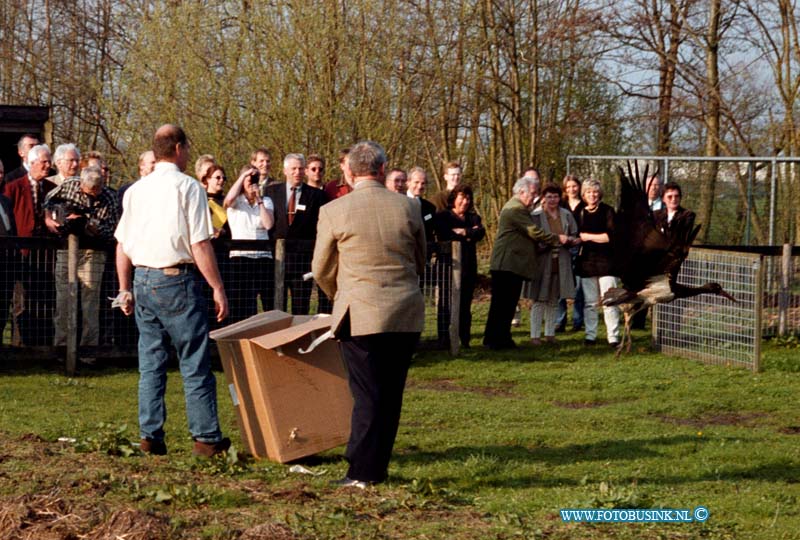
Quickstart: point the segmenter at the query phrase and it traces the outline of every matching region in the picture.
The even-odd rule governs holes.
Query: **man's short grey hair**
[[[305,168],[306,164],[305,156],[300,153],[290,153],[285,156],[283,161],[283,165],[284,169],[288,167],[289,160],[295,160],[295,159],[300,161],[302,167]]]
[[[537,187],[538,183],[531,177],[526,176],[518,179],[514,184],[512,189],[513,195],[517,196],[525,191],[529,191],[533,188]]]
[[[375,176],[380,174],[380,170],[387,160],[386,154],[382,146],[373,141],[366,140],[359,142],[352,146],[347,156],[348,162],[351,172],[354,177],[365,176]]]
[[[24,144],[25,139],[31,139],[40,140],[38,136],[34,134],[30,133],[25,133],[27,134],[22,135],[18,141],[17,145],[17,149],[20,151],[22,150],[25,144],[25,142]]]
[[[419,175],[420,174],[425,175],[425,176],[427,180],[427,174],[425,170],[421,167],[419,166],[413,166],[407,173],[407,177],[410,178],[415,175]]]
[[[87,166],[80,172],[80,181],[81,185],[91,189],[104,185],[104,179],[102,171],[98,166]]]
[[[58,146],[55,151],[53,155],[53,161],[57,162],[65,157],[64,156],[70,151],[74,151],[76,154],[79,161],[81,157],[80,151],[77,146],[73,143],[66,143]]]
[[[42,144],[33,147],[29,150],[28,155],[28,163],[31,164],[35,162],[40,160],[40,153],[46,151],[50,156],[51,152],[49,146],[46,144]]]

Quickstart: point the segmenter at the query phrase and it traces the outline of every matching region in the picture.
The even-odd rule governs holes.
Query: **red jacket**
[[[29,237],[33,236],[37,226],[43,229],[36,233],[42,235],[45,230],[43,215],[35,216],[31,186],[28,175],[26,174],[21,177],[4,185],[4,195],[11,200],[12,205],[17,228],[17,234],[21,237]],[[41,194],[42,200],[38,202],[41,208],[44,204],[44,199],[49,192],[57,186],[55,184],[45,179],[41,180]]]

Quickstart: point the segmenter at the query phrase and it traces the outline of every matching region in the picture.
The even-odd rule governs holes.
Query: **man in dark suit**
[[[286,181],[269,185],[264,190],[264,194],[272,200],[274,207],[274,225],[269,234],[272,239],[285,239],[284,284],[284,294],[291,291],[291,313],[297,315],[307,315],[310,310],[310,301],[313,284],[312,280],[304,280],[302,276],[311,270],[311,260],[317,233],[317,223],[320,207],[328,201],[324,192],[304,184],[306,162],[303,154],[288,154],[284,159],[284,174]]]
[[[434,204],[423,198],[427,185],[427,173],[420,167],[416,166],[408,171],[407,190],[407,196],[415,200],[419,207],[426,235],[426,240],[429,244],[435,241],[434,234],[435,229],[434,224],[434,218],[437,212]]]
[[[345,455],[350,465],[346,477],[338,485],[365,489],[371,483],[382,482],[387,478],[389,462],[399,423],[406,376],[415,347],[424,323],[424,302],[417,283],[425,261],[425,242],[421,219],[415,204],[405,196],[388,191],[383,182],[386,158],[384,151],[376,142],[364,141],[353,146],[348,156],[348,163],[355,185],[351,193],[324,206],[320,212],[318,239],[312,265],[315,278],[326,294],[335,298],[331,327],[334,336],[340,340],[340,348],[348,370],[349,383],[354,400],[350,437]]]
[[[654,212],[653,216],[656,228],[666,235],[670,235],[675,224],[680,222],[687,223],[687,230],[693,229],[695,218],[695,213],[680,206],[682,194],[679,184],[672,182],[668,182],[664,187],[663,199],[664,207]]]
[[[31,148],[40,144],[39,139],[36,135],[29,133],[25,133],[19,140],[17,144],[18,153],[21,163],[17,168],[10,171],[5,175],[4,183],[9,183],[19,178],[28,173],[29,168],[28,161],[28,154]],[[0,183],[0,188],[2,188],[4,184]]]
[[[55,301],[55,294],[53,273],[54,267],[53,258],[47,256],[47,251],[40,249],[26,250],[21,252],[21,279],[25,293],[25,309],[18,319],[21,337],[25,345],[52,345],[53,333],[53,309]],[[49,236],[44,218],[43,205],[47,194],[57,186],[47,179],[52,161],[51,153],[47,145],[37,145],[28,152],[28,162],[29,172],[4,186],[4,195],[11,200],[18,237]]]

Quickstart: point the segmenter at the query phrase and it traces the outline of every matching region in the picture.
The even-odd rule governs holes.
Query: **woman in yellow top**
[[[223,206],[224,196],[223,189],[226,178],[224,169],[220,166],[215,164],[209,167],[200,179],[201,183],[206,190],[208,198],[208,203],[211,214],[214,231],[214,238],[218,238],[221,235],[225,236],[227,217],[226,209]]]

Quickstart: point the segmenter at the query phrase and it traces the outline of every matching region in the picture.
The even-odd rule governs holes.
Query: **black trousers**
[[[229,297],[230,313],[230,319],[225,324],[241,321],[258,313],[258,297],[261,297],[263,311],[273,310],[274,300],[274,261],[270,258],[253,258],[236,256],[229,259],[225,278],[226,290]],[[214,307],[213,296],[210,301],[210,310]]]
[[[471,324],[472,320],[471,307],[471,303],[473,298],[476,281],[476,277],[474,274],[463,272],[461,285],[459,309],[459,334],[461,345],[469,348],[471,336]]]
[[[314,283],[313,280],[304,280],[303,275],[311,271],[312,253],[301,252],[295,253],[290,252],[286,254],[285,270],[284,305],[286,305],[287,293],[291,292],[291,313],[294,315],[308,315],[310,311],[310,302]]]
[[[411,358],[419,338],[419,333],[382,333],[373,335],[349,337],[340,342],[341,351],[348,369],[349,384],[354,401],[351,423],[351,432],[345,455],[350,465],[347,476],[353,479],[371,482],[383,482],[388,474],[388,465],[399,425],[404,387]]]
[[[501,271],[491,271],[491,301],[484,334],[484,346],[498,349],[515,347],[511,334],[511,324],[521,293],[523,278],[513,272]]]

